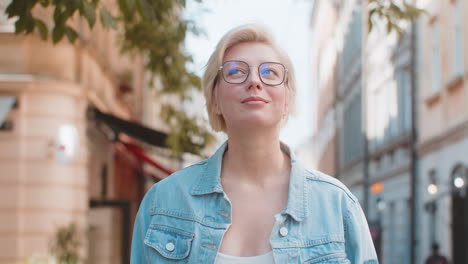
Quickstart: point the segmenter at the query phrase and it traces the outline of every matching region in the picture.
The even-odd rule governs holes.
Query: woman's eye
[[[244,73],[241,69],[237,68],[231,68],[228,73],[229,75],[242,74]]]
[[[261,75],[275,75],[276,73],[274,70],[270,69],[264,69],[261,71]]]

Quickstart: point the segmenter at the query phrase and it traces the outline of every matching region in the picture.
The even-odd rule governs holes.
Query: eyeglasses
[[[227,61],[218,69],[221,71],[223,78],[227,83],[234,84],[240,84],[245,82],[249,76],[250,72],[250,67],[247,63],[243,61],[231,60],[232,61]],[[263,83],[267,85],[274,86],[279,85],[283,83],[286,77],[288,71],[283,64],[274,62],[262,62],[258,67],[258,72],[260,79]]]

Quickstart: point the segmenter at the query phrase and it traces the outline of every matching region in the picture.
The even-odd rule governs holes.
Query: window
[[[396,239],[396,231],[397,226],[396,221],[399,217],[396,217],[396,206],[395,201],[391,201],[389,204],[389,209],[388,213],[389,217],[388,216],[389,221],[388,226],[388,240],[387,238],[388,244],[388,257],[394,259],[397,254],[397,248],[398,242]]]
[[[349,74],[350,67],[356,67],[356,63],[358,65],[361,58],[362,38],[362,15],[361,6],[357,5],[353,11],[351,21],[348,25],[344,38],[344,45],[342,53],[342,60],[340,64],[340,74],[345,80],[345,76]]]
[[[363,139],[362,130],[361,123],[362,125],[361,112],[361,93],[356,94],[345,108],[345,111],[343,115],[343,127],[342,131],[343,135],[343,146],[342,157],[343,165],[346,166],[352,162],[357,160],[362,157],[363,151]]]
[[[385,89],[387,94],[386,97],[387,99],[385,103],[387,108],[386,125],[388,128],[388,140],[391,140],[398,135],[399,130],[398,117],[399,119],[398,112],[398,86],[396,81],[390,81]]]
[[[13,122],[11,119],[11,110],[17,107],[17,100],[15,96],[0,96],[0,131],[9,131],[13,130]]]
[[[412,96],[411,91],[411,85],[410,68],[403,68],[398,71],[397,75],[398,95],[398,113],[399,123],[398,127],[400,133],[404,133],[408,132],[411,128],[411,96]]]
[[[402,243],[403,249],[404,250],[403,263],[407,263],[407,264],[411,263],[411,253],[410,251],[412,243],[411,240],[411,236],[409,235],[403,236],[403,241],[407,242],[406,243]],[[411,199],[406,199],[405,202],[406,205],[405,210],[405,216],[406,222],[405,220],[406,230],[405,234],[411,234],[411,209],[412,211]]]
[[[441,62],[440,53],[440,37],[439,26],[436,20],[431,26],[431,53],[432,61],[431,65],[432,69],[431,68],[432,82],[432,91],[439,91],[441,88],[441,76],[440,78],[441,72]]]
[[[452,6],[453,36],[453,59],[454,75],[457,77],[463,75],[464,68],[463,61],[463,28],[462,13],[463,11],[461,5],[462,0],[459,0],[454,2]]]

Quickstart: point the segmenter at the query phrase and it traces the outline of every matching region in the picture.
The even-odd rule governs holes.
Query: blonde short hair
[[[214,90],[219,79],[218,75],[220,66],[222,65],[225,52],[230,48],[238,44],[246,42],[257,42],[269,45],[276,51],[280,59],[280,61],[289,70],[285,84],[289,91],[289,96],[288,108],[290,113],[294,107],[296,90],[296,84],[293,65],[288,55],[277,46],[274,41],[270,32],[263,26],[256,24],[249,24],[234,28],[225,34],[218,43],[207,64],[205,72],[202,79],[202,83],[210,125],[216,131],[222,131],[226,132],[226,124],[224,118],[220,115],[216,114],[214,107],[214,101],[215,99]],[[287,121],[287,114],[284,121]]]

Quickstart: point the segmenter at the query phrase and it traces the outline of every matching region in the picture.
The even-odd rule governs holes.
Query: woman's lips
[[[251,96],[253,97],[249,97],[241,102],[244,104],[253,105],[262,105],[267,103],[269,102],[261,97],[255,96]]]
[[[246,105],[263,105],[267,103],[263,101],[262,101],[248,101],[243,103]]]

